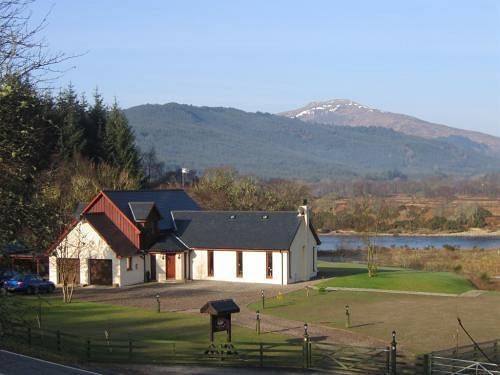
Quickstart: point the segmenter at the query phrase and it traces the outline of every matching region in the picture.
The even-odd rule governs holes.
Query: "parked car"
[[[17,275],[4,282],[4,287],[7,291],[14,292],[22,292],[30,294],[33,294],[45,292],[50,293],[55,290],[55,285],[50,281],[44,279],[38,275],[32,274],[28,274],[26,275]]]
[[[16,276],[16,272],[12,270],[8,269],[3,269],[5,270],[0,270],[0,288],[3,287],[5,281],[6,281]]]

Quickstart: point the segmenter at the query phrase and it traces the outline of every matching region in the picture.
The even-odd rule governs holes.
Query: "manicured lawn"
[[[426,292],[459,294],[467,291],[473,289],[472,283],[463,276],[459,274],[448,272],[433,272],[417,271],[388,267],[380,268],[376,277],[368,277],[366,265],[349,263],[341,263],[319,262],[320,277],[326,277],[331,278],[318,285],[318,287],[338,287],[382,289]]]
[[[53,351],[57,348],[55,331],[61,331],[61,347],[79,358],[86,358],[87,340],[90,340],[92,349],[91,358],[118,362],[118,359],[129,360],[129,339],[133,344],[133,361],[153,363],[174,361],[182,361],[183,356],[196,363],[207,359],[204,353],[209,344],[209,315],[165,312],[158,312],[136,308],[92,302],[74,301],[70,304],[63,304],[59,297],[42,298],[41,327],[48,332],[41,334],[36,328],[32,329],[32,343],[36,346],[48,348]],[[301,351],[300,345],[290,346],[290,337],[277,334],[267,334],[258,336],[254,330],[233,325],[232,338],[238,350],[259,350],[255,343],[262,342],[275,345],[276,348]],[[36,317],[40,302],[38,297],[17,297],[19,304],[26,305],[28,312],[27,318],[32,321],[34,327],[38,325]],[[225,332],[218,332],[216,336],[216,345],[224,343],[226,336]],[[27,343],[27,336],[23,328],[20,335],[22,343]],[[105,338],[107,333],[109,340],[109,348]]]
[[[456,335],[458,331],[458,345],[470,345],[470,341],[463,331],[458,330],[457,315],[461,318],[464,325],[478,342],[500,338],[500,292],[488,292],[476,298],[464,297],[449,297],[363,292],[338,291],[322,292],[318,290],[310,290],[308,297],[306,289],[283,295],[281,298],[267,298],[263,312],[259,302],[251,303],[248,308],[261,310],[263,319],[270,315],[297,321],[330,326],[346,330],[345,305],[349,305],[351,313],[351,327],[347,329],[358,334],[376,337],[389,343],[393,329],[397,332],[397,341],[403,350],[415,353],[423,353],[441,349],[452,348],[457,344]]]

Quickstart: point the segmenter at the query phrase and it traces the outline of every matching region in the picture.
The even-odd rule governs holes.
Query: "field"
[[[318,287],[334,287],[365,288],[398,290],[439,293],[446,293],[459,294],[467,291],[473,289],[472,284],[465,278],[459,274],[447,272],[434,272],[416,271],[391,267],[385,267],[379,268],[377,276],[372,278],[368,277],[365,265],[349,263],[335,263],[319,262],[320,277],[329,277],[330,279],[318,285]]]
[[[387,341],[394,329],[397,333],[397,337],[400,347],[415,354],[453,347],[457,344],[464,345],[471,343],[464,332],[459,329],[457,317],[461,318],[465,326],[477,341],[485,341],[500,337],[500,292],[485,292],[478,297],[443,297],[384,293],[312,290],[307,293],[303,290],[285,294],[282,299],[267,299],[264,313],[288,319],[320,324],[348,330],[360,334],[378,338]],[[338,283],[342,285],[342,279],[359,281],[358,286],[367,287],[366,283],[361,283],[358,275],[360,271],[351,265],[338,267]],[[451,277],[447,291],[458,291],[467,286],[463,279]],[[351,313],[351,328],[346,328],[345,306],[349,305]],[[332,272],[331,268],[339,265],[322,263],[319,268],[324,272]],[[396,281],[402,286],[401,281],[407,275],[412,276],[411,271],[406,271]],[[428,288],[428,282],[417,278],[416,282]],[[385,288],[390,279],[386,279],[380,282]],[[255,309],[259,308],[259,304],[255,303],[248,307]],[[440,275],[436,279],[442,282],[444,276]],[[434,280],[433,276],[427,275],[427,280]]]

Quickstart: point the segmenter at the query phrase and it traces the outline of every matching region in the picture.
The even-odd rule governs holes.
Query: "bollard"
[[[57,351],[60,352],[61,350],[61,335],[59,330],[56,331],[56,335]]]
[[[350,319],[350,312],[349,305],[346,305],[345,308],[346,321],[345,324],[346,328],[350,328],[351,324]]]
[[[160,313],[160,295],[157,293],[155,296],[157,304],[157,313]]]
[[[258,309],[256,312],[256,330],[258,335],[260,335],[260,328],[261,330],[260,323],[260,313]]]
[[[264,300],[265,300],[264,290],[262,288],[261,292],[262,308],[264,311],[265,304]]]
[[[391,354],[391,375],[396,375],[397,373],[397,368],[396,370],[397,362],[397,351],[396,332],[392,330]]]

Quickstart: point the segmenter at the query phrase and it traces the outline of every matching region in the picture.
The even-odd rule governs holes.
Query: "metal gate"
[[[500,365],[492,363],[473,361],[461,359],[436,356],[430,356],[429,359],[428,370],[427,374],[431,375],[436,374],[463,374],[486,375],[500,375]]]

